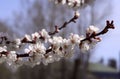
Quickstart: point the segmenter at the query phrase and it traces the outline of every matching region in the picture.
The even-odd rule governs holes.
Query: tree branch
[[[73,18],[72,18],[68,21],[64,22],[62,26],[58,28],[58,26],[55,26],[55,31],[53,32],[49,32],[49,35],[53,35],[57,33],[64,28],[68,26],[67,25],[71,23],[72,22],[76,23],[76,21],[79,17],[79,13],[77,12],[75,12]]]
[[[89,40],[88,41],[92,39],[90,38],[96,38],[94,37],[102,35],[108,32],[110,28],[111,29],[114,29],[115,28],[112,20],[110,23],[110,21],[106,21],[106,26],[105,27],[101,32],[97,33],[92,33],[89,37],[88,35],[85,39],[81,40],[81,44],[83,41]]]

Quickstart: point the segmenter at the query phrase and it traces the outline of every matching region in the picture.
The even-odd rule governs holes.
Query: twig
[[[88,40],[89,42],[91,39],[92,38],[96,38],[94,37],[102,35],[108,32],[110,28],[111,29],[114,29],[115,28],[112,20],[110,23],[110,21],[106,21],[106,25],[104,29],[100,32],[98,33],[92,33],[89,37],[88,35],[85,39],[81,40],[81,43],[84,41]],[[80,45],[81,45],[81,44],[80,43]]]
[[[75,12],[74,15],[75,16],[68,21],[64,22],[62,26],[58,28],[58,26],[55,26],[55,31],[53,32],[49,32],[49,35],[53,35],[57,33],[64,28],[68,26],[67,25],[71,23],[72,22],[76,23],[77,18],[78,20],[79,14],[78,12]]]

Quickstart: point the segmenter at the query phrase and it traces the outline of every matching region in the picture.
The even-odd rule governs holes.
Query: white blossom
[[[15,51],[10,51],[7,55],[7,57],[6,62],[10,65],[11,65],[17,60],[17,56]]]
[[[92,34],[94,31],[96,34],[99,30],[99,28],[92,25],[87,28],[87,33]]]
[[[59,47],[63,44],[62,43],[63,38],[59,36],[58,37],[56,36],[52,37],[54,38],[49,39],[49,42],[54,46]]]
[[[100,41],[101,41],[101,38],[96,39],[98,38],[94,39],[91,39],[90,48],[90,49],[94,48],[96,44]]]
[[[26,34],[25,37],[27,40],[28,41],[32,41],[32,40],[31,36]]]
[[[35,64],[37,65],[40,64],[42,58],[43,58],[46,51],[46,50],[45,46],[41,43],[40,42],[35,44],[30,45],[28,49],[25,49],[25,52],[29,54],[30,57],[29,60],[31,63],[35,63],[32,65],[36,65]]]
[[[1,47],[0,48],[0,52],[2,52],[5,51],[3,52],[7,51],[7,47],[5,46]]]
[[[73,54],[74,50],[74,45],[71,45],[70,41],[66,39],[63,39],[63,48],[62,46],[63,50],[63,53],[62,53],[66,58],[70,58]]]
[[[85,1],[83,0],[49,0],[51,1],[55,3],[55,4],[59,4],[66,5],[69,7],[75,9],[73,10],[77,10],[77,9],[82,7],[83,5],[84,3],[85,5]]]
[[[9,64],[10,68],[15,71],[21,66],[25,63],[24,62],[23,58],[17,58],[17,60],[13,62],[11,63],[13,64]]]
[[[54,59],[52,55],[48,55],[47,57],[42,58],[42,62],[44,65],[48,65],[48,63],[53,63],[54,61]]]
[[[35,52],[42,54],[45,54],[46,50],[45,46],[43,46],[45,45],[40,42],[37,42],[39,43],[29,45],[29,50]]]
[[[46,43],[50,37],[48,33],[45,29],[42,29],[40,32],[41,37],[43,38]]]
[[[75,16],[78,18],[80,15],[81,14],[77,11],[75,11]]]
[[[74,44],[79,44],[80,42],[80,38],[78,34],[74,34],[72,32],[69,38],[71,43]]]
[[[88,52],[90,50],[89,41],[84,41],[81,46],[81,52],[84,53]]]
[[[35,40],[40,38],[40,34],[37,32],[36,32],[32,34],[32,39]]]
[[[19,48],[21,44],[21,39],[15,39],[14,42],[14,48]]]
[[[91,49],[95,47],[95,46],[98,42],[98,40],[96,39],[91,39],[91,41],[86,41],[82,42],[81,49],[81,50],[83,53],[87,52]]]

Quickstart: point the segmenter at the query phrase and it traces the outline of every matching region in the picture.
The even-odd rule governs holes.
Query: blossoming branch
[[[62,26],[55,26],[55,30],[52,32],[48,32],[44,29],[38,32],[36,32],[30,35],[26,35],[22,38],[15,39],[12,41],[7,38],[7,36],[1,36],[0,39],[0,63],[6,62],[9,65],[15,67],[15,68],[24,65],[22,64],[28,65],[34,67],[32,66],[39,65],[40,63],[44,63],[42,64],[46,65],[55,61],[59,61],[62,58],[68,58],[72,57],[74,53],[75,47],[76,46],[80,48],[80,51],[84,53],[88,51],[92,48],[99,42],[101,41],[100,35],[106,34],[107,33],[109,29],[114,29],[114,26],[113,21],[106,21],[106,25],[104,29],[101,31],[99,31],[99,28],[92,25],[88,27],[86,31],[86,35],[81,35],[70,33],[69,37],[68,38],[64,38],[60,36],[54,35],[57,33],[59,33],[59,31],[65,28],[72,22],[76,23],[76,21],[79,17],[80,13],[79,15],[78,11],[75,11],[75,13],[73,17],[68,21],[64,22]],[[54,1],[58,3],[62,3],[61,2],[68,5],[75,5],[71,7],[75,7],[79,5],[80,7],[81,2],[78,1],[84,1],[82,0],[51,0]],[[18,51],[19,49],[23,49],[23,53],[19,53]]]

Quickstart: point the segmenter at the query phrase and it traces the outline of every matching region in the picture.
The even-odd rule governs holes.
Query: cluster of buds
[[[86,36],[75,34],[71,33],[69,37],[67,38],[62,38],[61,36],[57,36],[53,35],[52,36],[44,29],[39,32],[36,32],[31,35],[25,35],[23,38],[19,39],[15,39],[14,41],[10,41],[6,40],[1,42],[0,47],[0,63],[6,62],[9,65],[13,67],[18,67],[24,65],[22,64],[33,66],[41,64],[39,63],[44,63],[42,64],[46,65],[55,61],[59,61],[62,58],[69,58],[74,55],[75,46],[79,46],[80,50],[85,53],[95,46],[101,39],[102,38],[98,37],[100,35],[106,33],[111,27],[112,29],[114,28],[113,21],[110,23],[108,20],[106,26],[102,31],[99,32],[99,28],[98,28],[94,26],[89,26],[86,31]],[[20,49],[21,47],[25,47],[24,49],[24,53],[20,53],[15,49]],[[15,48],[13,48],[9,49],[9,45],[10,45]]]
[[[3,42],[1,42],[0,51],[0,63],[5,62],[9,64],[7,65],[14,66],[21,66],[22,64],[31,65],[29,66],[34,66],[40,64],[41,62],[46,65],[49,63],[51,63],[55,61],[59,61],[60,59],[64,57],[66,58],[71,57],[74,51],[74,49],[75,45],[79,45],[82,39],[83,40],[85,37],[77,35],[78,34],[73,34],[71,33],[69,37],[66,39],[67,38],[63,38],[60,36],[53,36],[51,37],[45,29],[41,30],[40,32],[36,32],[31,35],[25,35],[24,38],[18,39],[13,40],[15,41],[9,41],[9,44],[8,42],[7,44],[8,41],[9,40],[7,40]],[[22,47],[26,47],[23,54],[19,53],[18,53],[16,49],[20,49]],[[8,45],[10,45],[15,48],[12,49],[9,49]],[[45,46],[47,43],[48,47]],[[85,48],[84,50],[86,50]]]
[[[109,29],[114,29],[115,28],[112,20],[111,22],[107,21],[106,21],[106,27],[100,32],[98,32],[99,30],[100,29],[94,26],[89,26],[89,28],[87,28],[86,34],[86,38],[85,39],[81,41],[80,46],[81,50],[83,48],[89,49],[94,47],[96,43],[101,41],[101,38],[97,36],[99,36],[102,35],[108,32]]]
[[[66,5],[69,7],[74,9],[75,10],[76,10],[84,5],[85,1],[86,0],[49,0],[51,1],[55,3],[55,4],[59,4]]]
[[[87,52],[88,49],[89,51],[89,49],[94,47],[97,43],[97,42],[101,41],[101,38],[99,37],[93,37],[95,38],[91,38],[80,43],[80,47],[82,52]],[[92,25],[91,26],[90,25],[88,29],[87,27],[86,34],[86,38],[90,37],[92,34],[97,34],[99,32],[99,28]],[[87,51],[84,50],[85,48],[86,50]]]

